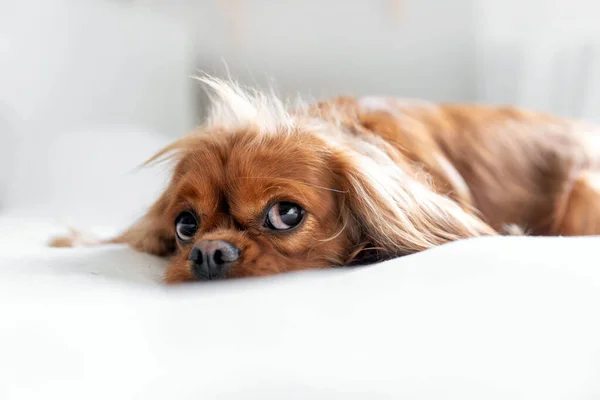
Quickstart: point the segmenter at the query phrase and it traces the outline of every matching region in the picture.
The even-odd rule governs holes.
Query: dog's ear
[[[124,243],[139,251],[148,253],[159,256],[165,256],[172,255],[176,249],[176,241],[174,232],[171,224],[166,215],[170,202],[170,195],[171,191],[169,187],[150,208],[144,216],[120,235],[108,241],[111,243]]]
[[[418,171],[410,170],[410,164],[399,159],[392,159],[389,154],[394,154],[381,143],[361,142],[358,148],[336,151],[334,164],[341,181],[355,224],[359,226],[361,250],[354,260],[380,260],[416,252],[459,239],[487,235],[496,235],[495,230],[474,215],[469,213],[448,197],[438,194],[430,187],[426,179],[418,179]]]
[[[172,176],[167,188],[149,209],[145,215],[123,233],[110,241],[112,243],[124,243],[139,251],[161,256],[168,256],[174,254],[176,250],[176,240],[173,222],[167,215],[174,198],[176,185],[188,167],[188,150],[194,147],[196,136],[188,135],[172,143],[161,150],[144,163],[142,167],[148,166],[163,162],[170,162],[174,164]]]

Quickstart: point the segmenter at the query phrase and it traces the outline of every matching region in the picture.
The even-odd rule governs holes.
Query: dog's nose
[[[188,258],[191,262],[191,270],[198,279],[205,280],[224,278],[228,272],[231,264],[239,258],[240,254],[240,250],[231,243],[221,240],[207,240],[198,242],[192,249]]]

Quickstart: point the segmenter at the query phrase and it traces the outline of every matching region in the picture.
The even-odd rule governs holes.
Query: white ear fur
[[[384,249],[384,253],[391,255],[408,254],[427,249],[454,240],[485,235],[496,235],[495,231],[480,219],[462,209],[460,205],[447,197],[436,193],[428,185],[426,180],[421,181],[416,179],[413,173],[407,173],[385,152],[386,146],[363,141],[341,157],[341,172],[344,178],[354,216],[359,221],[365,237],[373,246]]]

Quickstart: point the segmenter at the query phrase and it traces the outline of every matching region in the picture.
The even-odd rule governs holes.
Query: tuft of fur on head
[[[238,83],[232,80],[227,81],[205,74],[193,77],[202,83],[207,89],[207,94],[210,100],[210,106],[206,126],[217,126],[229,129],[233,129],[245,126],[251,126],[266,134],[282,130],[287,131],[292,130],[294,123],[294,119],[287,111],[288,105],[277,96],[271,88],[267,93],[249,88],[244,88]]]
[[[142,167],[149,166],[156,162],[179,159],[178,154],[191,145],[203,134],[214,134],[215,130],[228,131],[251,128],[265,137],[275,134],[287,134],[292,133],[297,124],[297,115],[290,114],[288,110],[288,104],[279,98],[271,88],[268,92],[263,92],[256,89],[242,87],[239,83],[231,79],[226,80],[203,73],[192,78],[203,84],[209,99],[208,115],[204,122],[189,135],[185,136],[165,147],[142,164]],[[300,110],[304,110],[308,107],[298,98],[295,105]]]

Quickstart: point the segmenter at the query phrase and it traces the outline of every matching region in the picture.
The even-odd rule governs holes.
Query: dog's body
[[[397,157],[408,159],[418,170],[421,166],[432,180],[434,190],[450,197],[465,207],[477,210],[477,214],[495,229],[501,231],[508,225],[516,225],[535,235],[573,235],[600,234],[600,128],[576,122],[508,107],[492,107],[453,105],[438,105],[419,102],[409,102],[391,98],[368,97],[356,99],[340,99],[320,105],[320,109],[326,109],[334,105],[339,111],[341,103],[360,126],[377,135],[393,146]]]
[[[287,111],[278,100],[258,93],[247,94],[237,87],[208,77],[202,80],[218,94],[211,117],[203,128],[161,151],[153,159],[172,158],[177,162],[171,183],[146,215],[136,224],[109,243],[126,243],[141,251],[173,258],[166,276],[169,282],[272,274],[285,271],[328,267],[375,259],[383,259],[416,252],[457,239],[497,234],[512,225],[534,235],[581,235],[600,234],[600,135],[595,127],[535,113],[506,108],[441,105],[379,97],[343,98]],[[54,244],[65,245],[64,238]]]

